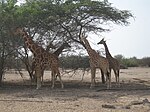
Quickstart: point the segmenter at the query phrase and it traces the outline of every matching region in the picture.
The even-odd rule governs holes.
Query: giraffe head
[[[66,42],[64,42],[63,45],[65,48],[71,48],[71,46]]]
[[[99,42],[96,44],[105,44],[106,42],[104,39],[104,38]]]
[[[84,42],[86,40],[87,36],[88,35],[84,35],[86,34],[82,32],[80,36],[81,41]]]
[[[23,34],[24,32],[24,28],[17,27],[14,32],[14,35]]]

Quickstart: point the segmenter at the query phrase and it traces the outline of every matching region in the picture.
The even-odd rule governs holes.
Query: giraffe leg
[[[119,70],[117,70],[117,74],[118,80],[118,86],[120,87],[119,75]]]
[[[36,69],[33,75],[32,73],[32,75],[31,84],[34,85],[36,84],[37,80],[36,73]]]
[[[41,78],[39,77],[37,77],[37,85],[36,89],[42,88],[41,87]]]
[[[108,82],[109,81],[109,74],[111,74],[111,69],[109,69],[109,72],[106,72],[106,75],[107,75],[106,81],[105,82]],[[109,73],[109,74],[108,73]]]
[[[108,72],[107,73],[109,77],[109,90],[111,87],[111,74],[112,73]]]
[[[51,74],[52,76],[52,88],[51,86],[52,90],[54,88],[55,80],[55,74],[53,70]]]
[[[101,74],[102,83],[105,84],[105,77],[103,72],[100,68]]]
[[[111,87],[111,76],[110,72],[106,71],[108,72],[105,72],[105,74],[107,78],[107,89],[110,89]]]
[[[56,81],[58,76],[58,75],[56,75],[55,78]]]
[[[95,82],[94,79],[95,81],[95,76],[96,68],[93,68],[92,66],[91,71],[91,84],[90,88],[93,88],[95,86]]]
[[[53,74],[51,70],[51,75],[50,79],[51,77],[51,82],[53,82]],[[55,82],[57,80],[57,76],[59,75],[55,75]]]
[[[59,70],[57,74],[58,76],[61,84],[61,88],[64,88],[63,82],[62,82],[60,73]],[[54,77],[54,81],[55,79],[57,77]]]
[[[51,83],[53,80],[53,74],[51,70]]]
[[[42,73],[41,79],[42,77],[42,85],[44,85],[44,77],[43,79],[44,75],[44,70],[42,68],[41,75]]]
[[[108,80],[109,82],[109,78],[108,74],[105,73],[107,85],[107,89],[109,89],[109,83]]]
[[[119,76],[119,70],[115,70],[114,68],[114,72],[116,80],[116,84],[120,87]]]
[[[36,67],[36,72],[35,70],[37,79],[37,85],[36,89],[42,88],[41,87],[41,71],[40,67]]]
[[[115,75],[116,83],[118,83],[118,75],[116,70],[114,68],[113,70]]]
[[[95,87],[96,81],[96,69],[94,70],[95,72],[93,75],[93,81]]]

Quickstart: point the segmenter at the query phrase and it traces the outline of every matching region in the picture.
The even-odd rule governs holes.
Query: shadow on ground
[[[51,86],[50,82],[44,82],[44,84],[41,89],[37,90],[35,88],[37,87],[34,85],[30,85],[30,83],[27,79],[24,84],[22,84],[19,82],[15,83],[9,82],[4,82],[2,86],[0,88],[0,94],[4,94],[7,96],[12,96],[16,98],[16,99],[23,98],[37,98],[37,99],[46,97],[49,98],[53,98],[57,100],[76,100],[79,98],[90,98],[100,100],[114,100],[118,98],[123,96],[134,95],[141,97],[142,96],[149,95],[150,91],[150,86],[149,86],[146,84],[150,82],[140,81],[140,80],[138,81],[126,83],[122,82],[120,87],[118,87],[113,81],[112,86],[112,88],[108,90],[107,88],[106,90],[106,85],[101,83],[97,83],[95,88],[91,89],[88,87],[90,87],[90,83],[88,82],[80,82],[76,80],[68,81],[64,81],[65,88],[63,89],[62,90],[59,81],[56,82],[56,85],[54,89],[51,89]],[[0,98],[1,100],[1,96]]]

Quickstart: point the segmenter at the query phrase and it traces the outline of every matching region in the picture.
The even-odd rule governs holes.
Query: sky
[[[134,15],[135,19],[131,19],[130,21],[130,25],[126,26],[115,25],[113,26],[113,30],[110,32],[108,32],[102,33],[102,37],[99,37],[98,40],[94,40],[90,39],[90,37],[88,38],[92,47],[95,49],[99,50],[100,49],[104,46],[102,45],[96,45],[95,43],[104,37],[109,48],[109,50],[112,55],[112,56],[120,54],[127,58],[134,57],[134,56],[138,58],[149,57],[150,57],[150,11],[150,0],[108,0],[111,4],[112,2],[112,6],[118,8],[116,9],[124,10],[128,10]]]

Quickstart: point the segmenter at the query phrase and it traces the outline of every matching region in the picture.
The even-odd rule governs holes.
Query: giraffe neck
[[[84,39],[85,47],[89,55],[91,55],[91,51],[93,51],[93,50],[90,45],[87,39]]]
[[[104,45],[106,53],[106,56],[107,58],[112,57],[109,51],[108,47],[106,43],[102,44]]]
[[[28,32],[23,31],[25,32],[22,33],[25,44],[35,56],[37,54],[36,49],[40,47],[40,46],[37,45],[27,33]]]
[[[57,56],[59,56],[62,52],[65,47],[64,43],[63,45],[62,45],[53,53]]]

